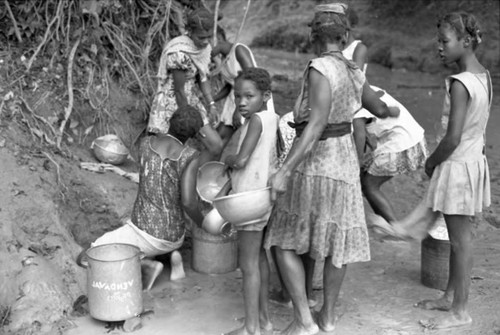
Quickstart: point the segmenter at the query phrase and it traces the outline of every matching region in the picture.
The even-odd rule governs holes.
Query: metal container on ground
[[[96,246],[91,248],[86,251],[86,259],[82,260],[82,264],[87,268],[87,290],[90,315],[94,318],[103,321],[120,321],[128,319],[140,314],[143,310],[142,290],[141,267],[140,261],[142,254],[139,248],[129,244],[114,243]]]
[[[428,287],[445,291],[448,283],[449,272],[450,240],[436,239],[429,235],[421,242],[421,280],[422,284]]]
[[[230,272],[236,270],[238,257],[237,233],[233,228],[229,234],[217,235],[211,234],[198,227],[197,225],[192,225],[192,232],[193,243],[192,248],[192,267],[195,271],[208,274],[221,274]]]

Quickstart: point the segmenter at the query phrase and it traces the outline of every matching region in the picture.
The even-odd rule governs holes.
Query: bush
[[[298,25],[294,25],[290,23],[286,23],[275,28],[269,30],[262,35],[257,37],[252,41],[251,46],[258,47],[269,47],[271,48],[294,52],[308,52],[310,48],[308,29],[307,25],[304,23]]]

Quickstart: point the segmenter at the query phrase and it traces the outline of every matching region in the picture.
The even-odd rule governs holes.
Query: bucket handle
[[[83,250],[78,256],[76,262],[78,265],[84,268],[88,268],[89,264],[88,261],[88,257],[86,253],[86,250]],[[143,251],[139,251],[138,255],[140,260],[144,259],[146,256],[146,255]]]
[[[86,252],[86,250],[82,250],[80,254],[78,256],[76,261],[77,265],[78,265],[84,268],[88,268],[89,264],[88,262],[88,258]]]

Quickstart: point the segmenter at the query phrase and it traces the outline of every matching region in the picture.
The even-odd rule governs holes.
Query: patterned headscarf
[[[343,3],[333,3],[329,4],[324,4],[318,5],[314,8],[315,13],[320,12],[327,12],[346,15],[345,14],[347,13],[348,5],[347,5]]]
[[[202,81],[206,80],[209,72],[209,66],[211,58],[211,44],[200,50],[189,37],[184,35],[181,35],[168,42],[163,51],[160,60],[158,74],[158,79],[165,79],[167,76],[166,61],[167,63],[167,55],[172,53],[179,52],[179,51],[188,54],[191,59],[198,70]]]

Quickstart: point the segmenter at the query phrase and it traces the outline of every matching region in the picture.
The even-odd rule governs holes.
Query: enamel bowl
[[[197,192],[201,199],[207,202],[212,203],[215,197],[226,183],[229,179],[224,163],[216,161],[204,163],[199,169],[197,175],[196,188]]]
[[[123,143],[119,137],[115,135],[110,134],[97,138],[92,142],[91,147],[95,156],[100,162],[112,164],[117,165],[122,164],[127,158],[129,154],[129,150]]]
[[[216,208],[213,208],[204,218],[202,224],[202,228],[206,231],[210,233],[215,235],[226,234],[230,232],[231,228],[231,224],[224,219],[220,214]]]
[[[226,196],[218,197],[213,200],[213,204],[224,220],[226,220],[235,226],[239,226],[249,224],[260,221],[272,208],[271,193],[271,187],[267,187],[262,189],[251,191],[231,194]]]

